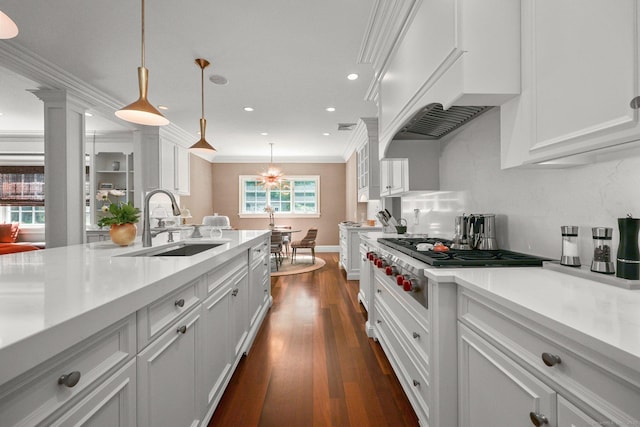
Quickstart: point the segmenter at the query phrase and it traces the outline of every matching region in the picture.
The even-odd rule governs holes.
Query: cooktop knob
[[[406,277],[401,274],[400,274],[396,276],[396,281],[398,286],[402,286],[405,279],[405,278]]]
[[[397,275],[398,272],[396,267],[392,265],[390,265],[386,267],[385,270],[386,275],[390,276],[393,275]]]
[[[419,288],[415,279],[405,279],[403,282],[403,287],[404,291],[411,292],[415,292],[419,291]]]

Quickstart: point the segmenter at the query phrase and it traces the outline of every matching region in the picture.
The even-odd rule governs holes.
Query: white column
[[[64,90],[41,89],[32,92],[44,102],[44,141],[45,163],[45,238],[47,248],[57,247],[83,243],[85,239],[85,113],[88,106]]]

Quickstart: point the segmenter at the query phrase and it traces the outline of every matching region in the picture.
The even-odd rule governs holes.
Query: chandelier
[[[271,154],[269,166],[266,172],[262,172],[257,180],[266,188],[270,188],[279,187],[281,183],[283,177],[283,173],[277,168],[273,164],[273,143],[269,143],[270,145]]]

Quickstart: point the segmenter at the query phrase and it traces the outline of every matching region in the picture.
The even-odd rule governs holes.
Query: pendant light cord
[[[142,68],[145,68],[145,11],[144,0],[141,0],[141,23],[142,21],[141,30],[141,60]]]
[[[204,120],[204,66],[202,66],[201,69],[201,106],[202,116],[201,116]]]

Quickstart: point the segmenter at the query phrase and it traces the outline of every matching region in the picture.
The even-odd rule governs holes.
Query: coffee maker
[[[481,250],[493,250],[498,249],[495,230],[495,214],[472,214],[468,215],[464,215],[455,217],[455,234],[451,245],[451,249],[468,250],[476,249]]]

